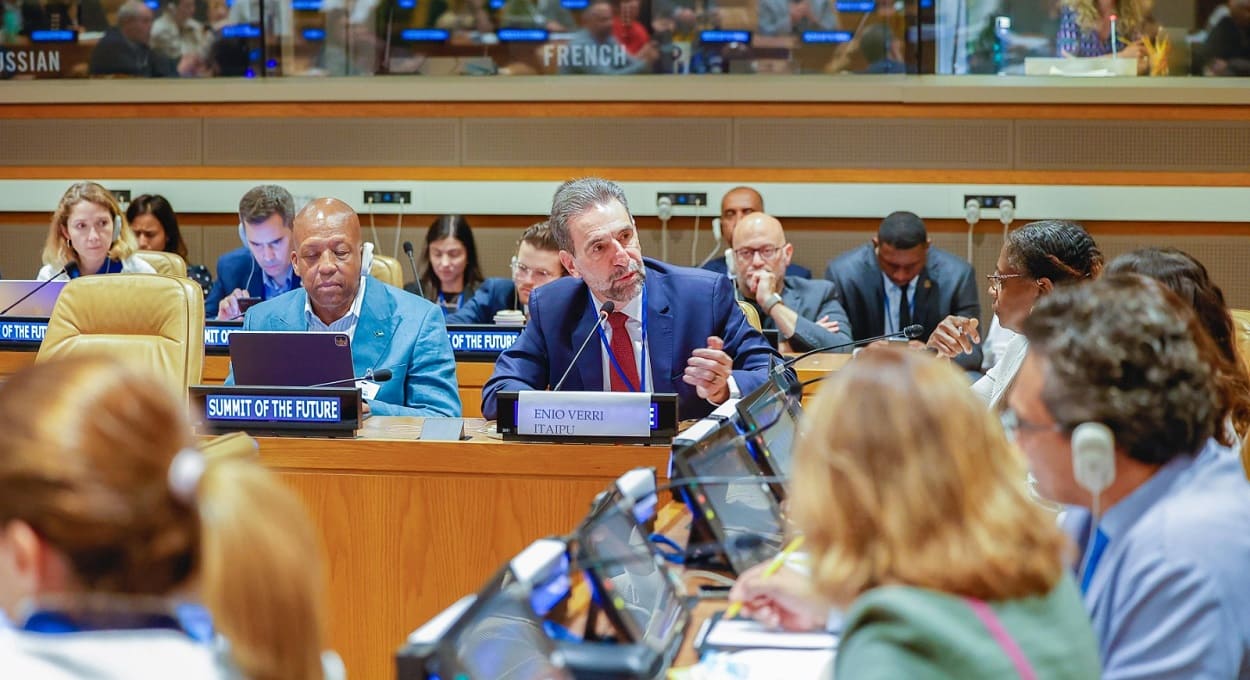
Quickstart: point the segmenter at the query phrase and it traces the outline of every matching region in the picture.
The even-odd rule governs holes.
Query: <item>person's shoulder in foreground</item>
[[[896,679],[1020,677],[1016,663],[995,637],[987,632],[987,623],[974,608],[977,602],[933,590],[904,586],[888,586],[872,589],[858,598],[848,611],[836,661],[836,674],[840,677]],[[1100,664],[1089,621],[1072,578],[1065,576],[1045,595],[988,603],[988,611],[1020,650],[1037,678],[1083,680],[1100,677]]]

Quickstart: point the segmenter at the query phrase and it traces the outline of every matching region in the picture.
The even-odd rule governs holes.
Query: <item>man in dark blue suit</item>
[[[966,261],[931,245],[923,221],[913,213],[901,211],[889,214],[882,222],[877,235],[869,244],[843,254],[829,263],[824,277],[834,283],[838,298],[848,314],[854,339],[859,340],[899,331],[911,324],[922,324],[925,333],[915,345],[923,344],[946,316],[954,315],[977,319],[980,311],[977,284],[972,266]],[[967,371],[980,371],[982,351],[978,344],[972,353],[960,355],[955,361]]]
[[[518,251],[512,262],[512,279],[489,278],[479,286],[473,297],[459,309],[449,314],[446,319],[447,324],[495,324],[495,315],[502,310],[517,310],[528,316],[528,306],[531,293],[536,288],[568,274],[560,260],[559,249],[546,221],[529,226],[523,234],[518,244]]]
[[[752,187],[740,186],[732,189],[725,194],[721,202],[720,227],[723,248],[728,249],[733,247],[733,233],[737,222],[747,215],[765,210],[762,195]],[[717,256],[704,263],[702,268],[722,274],[728,274],[728,264],[723,256]],[[792,263],[786,265],[785,276],[806,279],[811,279],[811,271],[805,267]]]
[[[560,249],[560,260],[574,277],[561,279],[532,292],[529,321],[517,342],[501,355],[483,391],[482,412],[487,419],[496,418],[499,392],[545,389],[557,383],[571,364],[582,339],[598,334],[572,367],[562,390],[676,392],[681,419],[702,417],[732,396],[751,391],[766,380],[770,362],[776,355],[759,332],[750,327],[736,302],[728,278],[710,273],[643,259],[634,222],[622,189],[614,183],[597,177],[568,181],[556,191],[549,223]],[[604,303],[611,301],[615,307],[601,326],[596,327]]]
[[[239,205],[239,237],[244,247],[228,252],[217,261],[217,277],[205,301],[206,318],[232,320],[243,316],[238,300],[246,298],[267,300],[301,287],[300,279],[293,269],[291,260],[292,248],[291,242],[292,222],[295,214],[293,197],[285,188],[274,185],[262,185],[249,190],[242,198]]]

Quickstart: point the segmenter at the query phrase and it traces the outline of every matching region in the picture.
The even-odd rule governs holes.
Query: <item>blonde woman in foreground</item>
[[[117,680],[247,678],[251,680],[321,680],[324,615],[321,608],[320,546],[300,501],[254,460],[206,458],[195,449],[183,398],[171,393],[162,382],[103,358],[40,363],[14,376],[0,388],[0,632],[0,676],[17,678]],[[207,609],[214,632],[196,604]]]
[[[793,518],[810,552],[810,576],[788,567],[765,579],[762,565],[743,574],[730,594],[748,616],[792,630],[819,629],[840,618],[842,630],[834,674],[838,678],[994,678],[1083,679],[1099,677],[1100,669],[1095,638],[1066,561],[1070,549],[1049,513],[1027,499],[1022,462],[1008,445],[1002,429],[956,368],[919,352],[886,348],[866,353],[830,379],[805,414],[805,429],[797,444],[792,489]]]

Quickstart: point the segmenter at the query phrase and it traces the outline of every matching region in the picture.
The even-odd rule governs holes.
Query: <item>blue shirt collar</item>
[[[1114,542],[1117,537],[1123,537],[1146,511],[1169,493],[1177,479],[1185,473],[1195,462],[1195,456],[1182,454],[1160,467],[1154,475],[1127,496],[1104,512],[1098,523],[1099,529],[1106,534],[1109,542]]]

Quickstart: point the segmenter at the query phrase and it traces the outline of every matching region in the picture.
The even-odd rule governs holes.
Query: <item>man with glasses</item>
[[[972,319],[979,318],[980,309],[976,279],[972,266],[966,261],[932,246],[923,222],[915,213],[900,211],[888,215],[881,223],[877,234],[871,242],[831,260],[824,277],[833,282],[838,299],[847,312],[853,337],[857,340],[898,332],[913,324],[923,325],[924,333],[917,345],[924,342],[944,318],[952,315]],[[979,371],[982,360],[981,346],[975,345],[971,352],[953,359],[967,371]]]
[[[782,349],[801,352],[852,342],[851,327],[846,312],[838,301],[833,284],[823,280],[814,281],[785,275],[793,253],[793,245],[787,242],[782,225],[778,220],[762,212],[755,212],[745,216],[738,222],[734,231],[732,245],[738,270],[737,287],[742,297],[758,307],[763,328],[778,328],[782,339],[788,346]]]
[[[567,271],[560,261],[559,248],[546,221],[529,226],[523,234],[518,244],[518,250],[512,261],[512,279],[498,278],[489,278],[479,286],[473,297],[458,310],[448,315],[446,321],[450,324],[488,324],[496,322],[496,313],[506,310],[518,310],[528,319],[528,304],[533,290],[566,275]]]
[[[1211,358],[1218,351],[1188,305],[1158,284],[1138,276],[1108,276],[1084,286],[1061,286],[1040,300],[1022,327],[1030,349],[1009,393],[1004,424],[1027,459],[1039,496],[1069,506],[1060,521],[1079,550],[1072,565],[1101,647],[1105,680],[1250,678],[1250,531],[1250,488],[1236,453],[1212,438],[1224,426]]]
[[[483,389],[482,415],[495,419],[499,392],[543,390],[561,383],[564,390],[677,393],[679,418],[701,418],[728,399],[747,393],[766,382],[775,354],[761,334],[750,326],[735,299],[729,279],[701,270],[674,266],[642,257],[637,228],[621,186],[607,180],[590,177],[566,182],[554,195],[549,224],[560,249],[559,258],[572,275],[535,290],[530,299],[530,319],[516,342],[499,356],[494,373]],[[579,353],[583,341],[591,343]]]

